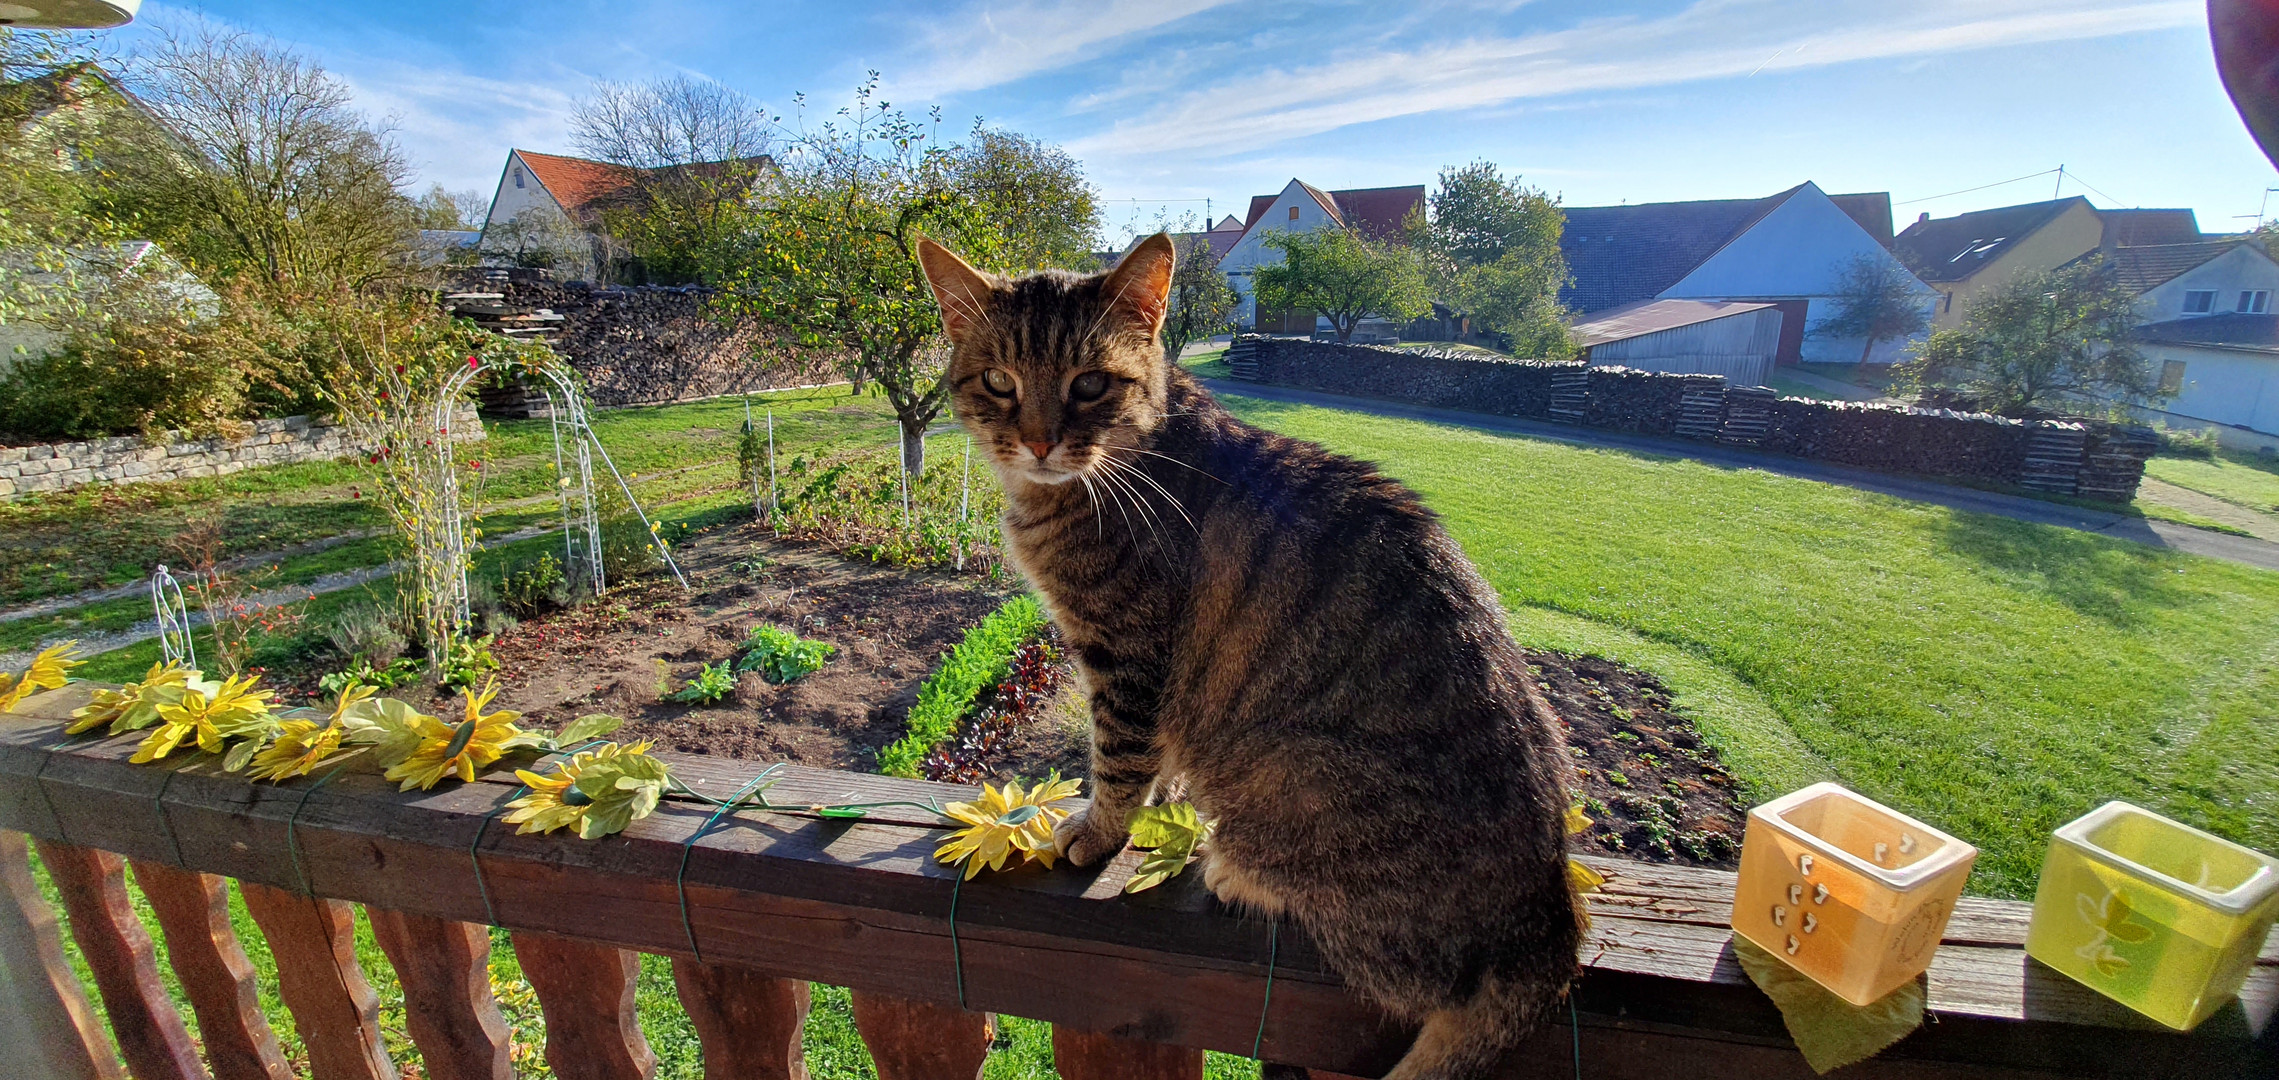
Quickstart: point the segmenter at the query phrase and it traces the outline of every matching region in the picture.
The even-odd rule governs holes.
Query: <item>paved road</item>
[[[2279,543],[2232,535],[2124,514],[1957,486],[1715,444],[1593,429],[1577,426],[1220,379],[1204,379],[1205,385],[1217,393],[1455,425],[1584,445],[1688,458],[1722,466],[1751,468],[2017,520],[2076,529],[2279,572]]]

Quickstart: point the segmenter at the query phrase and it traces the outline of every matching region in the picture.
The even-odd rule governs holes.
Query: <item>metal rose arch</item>
[[[574,580],[583,572],[597,597],[606,590],[600,519],[593,486],[593,460],[597,455],[646,529],[654,537],[656,529],[593,430],[576,372],[551,354],[543,359],[494,359],[474,357],[447,380],[437,400],[434,425],[442,461],[440,503],[442,530],[455,572],[450,578],[454,592],[451,603],[462,626],[470,619],[467,573],[470,564],[461,510],[453,440],[449,435],[452,407],[474,379],[487,371],[503,371],[539,376],[551,417],[557,493],[562,512],[566,576]],[[668,548],[660,539],[656,547],[680,584],[686,589],[689,583]]]

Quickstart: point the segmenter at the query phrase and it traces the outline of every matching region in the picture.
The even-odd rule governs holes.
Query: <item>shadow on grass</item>
[[[2025,523],[1982,514],[1956,513],[1947,518],[1937,537],[1945,549],[2015,586],[2047,597],[2079,613],[2123,628],[2139,625],[2155,610],[2179,607],[2198,598],[2177,580],[2187,558],[2180,553],[2066,528]]]

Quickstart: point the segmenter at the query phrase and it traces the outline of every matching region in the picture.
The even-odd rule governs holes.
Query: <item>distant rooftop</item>
[[[2225,314],[2182,319],[2142,326],[2136,332],[2140,341],[2150,343],[2206,345],[2279,354],[2279,314]]]
[[[1772,307],[1770,303],[1679,299],[1663,299],[1637,302],[1602,311],[1576,323],[1569,329],[1575,345],[1586,347],[1623,340]]]

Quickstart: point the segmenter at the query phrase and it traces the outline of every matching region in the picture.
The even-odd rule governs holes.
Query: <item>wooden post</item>
[[[398,1073],[386,1053],[379,1031],[377,996],[366,981],[355,956],[353,907],[340,901],[308,897],[282,889],[241,881],[240,890],[248,909],[270,945],[278,970],[278,991],[289,1011],[309,1057],[312,1080],[398,1080]]]
[[[119,1064],[78,980],[67,962],[55,914],[42,897],[29,862],[29,848],[24,834],[0,830],[0,1059],[7,1062],[11,1072],[28,1080],[123,1080]]]
[[[261,1008],[253,969],[234,932],[228,908],[227,880],[152,862],[131,862],[136,883],[149,900],[166,939],[169,960],[195,1013],[206,1058],[218,1080],[295,1080]]]
[[[703,1074],[707,1080],[808,1080],[801,1037],[810,1002],[807,982],[767,976],[746,968],[708,964],[675,958],[673,968],[679,999],[698,1035],[702,1051]]]
[[[523,971],[540,1000],[545,1019],[547,1061],[560,1080],[646,1080],[654,1074],[656,1061],[640,1030],[634,1001],[640,964],[637,953],[541,933],[516,932],[512,940]]]
[[[965,1011],[949,1006],[854,990],[850,995],[856,1026],[871,1054],[881,1080],[975,1080],[979,1077],[993,1036],[993,1025],[988,1014]]]
[[[1055,1069],[1064,1080],[1203,1080],[1205,1056],[1202,1050],[1118,1037],[1104,1033],[1077,1029],[1055,1024],[1052,1033]]]
[[[388,957],[403,986],[407,1031],[419,1051],[428,1080],[513,1080],[508,1026],[492,993],[489,975],[490,937],[487,928],[473,924],[366,907],[376,941]]]
[[[124,859],[119,855],[41,839],[36,845],[62,900],[70,925],[108,1012],[121,1054],[135,1080],[207,1080],[208,1075],[180,1015],[160,981],[152,939],[134,911],[126,889]]]

